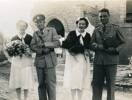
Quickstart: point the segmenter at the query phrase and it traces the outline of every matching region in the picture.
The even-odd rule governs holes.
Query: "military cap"
[[[43,20],[45,20],[45,16],[43,14],[39,14],[33,17],[33,21],[36,22]]]

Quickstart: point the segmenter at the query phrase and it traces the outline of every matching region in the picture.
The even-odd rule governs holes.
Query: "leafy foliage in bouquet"
[[[16,41],[12,41],[6,44],[6,50],[8,54],[10,57],[14,56],[18,56],[22,57],[23,54],[27,56],[30,56],[31,54],[31,52],[29,46],[25,44],[21,41],[19,40],[14,40]]]

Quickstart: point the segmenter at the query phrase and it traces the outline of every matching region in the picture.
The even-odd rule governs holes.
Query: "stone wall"
[[[70,3],[66,3],[62,2],[58,3],[57,2],[44,4],[44,2],[40,3],[39,1],[38,5],[37,3],[33,10],[32,16],[34,16],[36,14],[41,13],[45,14],[47,23],[53,19],[55,18],[61,21],[64,26],[66,33],[74,29],[75,27],[75,22],[78,17],[79,17],[81,12],[80,11],[78,7],[79,6],[76,6]]]
[[[124,23],[124,20],[126,16],[126,0],[109,0],[103,1],[104,0],[98,1],[100,0],[95,1],[97,2],[89,0],[91,1],[64,1],[54,2],[50,2],[46,3],[42,1],[41,2],[37,2],[34,6],[33,10],[32,11],[32,16],[34,16],[36,14],[41,13],[45,14],[47,19],[47,23],[54,18],[59,19],[63,24],[65,28],[66,32],[70,32],[69,31],[74,29],[75,27],[75,22],[77,18],[84,15],[83,11],[85,11],[89,13],[96,11],[96,14],[99,12],[97,11],[105,7],[109,9],[110,10],[111,18],[111,22],[117,24]],[[90,21],[93,22],[93,20]]]

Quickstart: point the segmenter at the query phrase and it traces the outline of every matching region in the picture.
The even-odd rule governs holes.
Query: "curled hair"
[[[17,28],[21,23],[25,24],[27,30],[28,24],[27,22],[23,20],[19,20],[16,24]]]

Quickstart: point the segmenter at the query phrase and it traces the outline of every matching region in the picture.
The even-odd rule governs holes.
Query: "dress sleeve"
[[[68,49],[72,46],[73,42],[72,33],[70,32],[67,37],[63,42],[62,40],[62,48]]]

